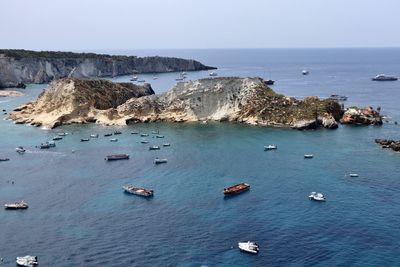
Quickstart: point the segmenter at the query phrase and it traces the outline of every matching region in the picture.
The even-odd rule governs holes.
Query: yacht
[[[249,241],[245,242],[239,242],[238,245],[239,249],[242,251],[254,254],[258,254],[259,252],[259,247],[257,243]]]
[[[309,71],[307,70],[302,70],[302,75],[308,75],[309,73]]]
[[[267,150],[265,151],[270,150],[276,150],[277,148],[277,146],[275,145],[267,145],[269,146],[264,146],[264,150]]]
[[[398,78],[393,76],[389,76],[384,74],[380,74],[371,79],[374,81],[394,81],[398,80]]]
[[[313,158],[313,154],[305,154],[304,157],[306,159],[312,159]]]
[[[21,146],[19,146],[16,148],[16,152],[22,154],[26,152],[26,150]]]
[[[319,201],[326,201],[326,197],[321,193],[315,192],[311,192],[309,196],[310,200]]]
[[[16,257],[16,264],[19,266],[24,266],[28,267],[37,266],[38,264],[37,256],[33,256],[27,255],[26,256],[18,257]]]
[[[5,207],[5,209],[26,209],[28,208],[28,204],[26,202],[22,201],[18,202],[10,203],[4,205]]]
[[[167,163],[167,159],[161,159],[157,158],[155,159],[154,160],[154,164],[160,164]]]
[[[218,75],[216,72],[211,72],[210,71],[209,76],[214,77]]]
[[[154,190],[150,189],[140,188],[129,185],[125,186],[123,186],[124,192],[131,194],[147,197],[152,197],[154,192]]]

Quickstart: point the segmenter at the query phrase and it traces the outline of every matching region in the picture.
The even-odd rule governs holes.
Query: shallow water
[[[53,130],[43,130],[2,120],[0,124],[0,155],[10,157],[10,162],[0,162],[0,203],[24,199],[31,206],[26,211],[0,211],[0,254],[6,266],[13,266],[15,256],[29,254],[38,255],[40,266],[202,266],[303,266],[307,265],[342,266],[397,266],[400,259],[399,233],[400,209],[399,154],[383,149],[373,143],[374,138],[388,137],[400,139],[398,126],[389,123],[381,127],[358,127],[342,126],[338,129],[303,132],[286,129],[267,128],[225,123],[210,123],[206,125],[194,123],[180,124],[157,123],[132,125],[118,128],[101,126],[93,124],[64,126]],[[384,112],[396,119],[400,119],[400,109],[397,104],[398,83],[372,83],[369,77],[382,71],[395,75],[400,66],[379,58],[375,60],[358,56],[358,50],[352,61],[348,53],[341,61],[342,51],[328,51],[336,55],[325,55],[318,50],[312,58],[307,50],[299,53],[290,65],[290,59],[269,50],[258,52],[242,50],[239,59],[244,64],[234,63],[229,49],[214,59],[215,51],[192,51],[193,57],[201,59],[204,63],[221,67],[219,74],[251,76],[259,75],[264,67],[260,62],[270,56],[283,67],[271,70],[277,80],[274,90],[293,95],[315,94],[325,96],[335,92],[350,96],[349,104],[365,104],[381,105]],[[0,99],[0,107],[8,110],[36,96],[44,85],[28,86],[26,97]],[[155,189],[155,196],[149,199],[123,194],[121,186],[129,184]],[[240,182],[251,183],[251,191],[227,199],[223,197],[222,188]],[[255,240],[260,246],[260,254],[255,256],[238,252],[237,241]],[[54,149],[38,150],[35,146],[63,131],[70,133]],[[175,73],[159,75],[153,87],[160,92],[174,82]],[[322,191],[327,197],[326,203],[310,202],[307,197],[311,191]],[[107,162],[103,157],[115,153],[129,153],[130,160]],[[115,144],[102,135],[117,129],[123,131]],[[158,151],[148,151],[149,145],[171,142],[171,147],[163,147]],[[155,157],[166,157],[169,163],[156,166],[152,163]],[[97,132],[101,137],[82,143],[78,140]],[[335,74],[337,83],[326,79],[334,68],[344,75]],[[134,129],[151,135],[146,138],[129,134]],[[20,144],[28,150],[24,155],[18,155],[14,150]],[[277,151],[263,151],[263,145],[277,144]],[[306,66],[312,71],[307,78],[299,75]],[[152,130],[159,130],[165,139],[153,138]],[[189,77],[206,76],[207,72],[189,73]],[[314,158],[308,161],[302,157],[307,153],[314,153]],[[370,66],[371,73],[364,72],[359,66]],[[348,173],[358,173],[360,177],[350,178]],[[141,139],[148,139],[150,144],[140,144]],[[390,52],[378,52],[391,58]],[[344,85],[343,91],[331,91]],[[184,55],[188,51],[181,51],[176,56]],[[130,77],[120,77],[115,80],[124,80]],[[396,50],[395,58],[400,54],[400,50]]]

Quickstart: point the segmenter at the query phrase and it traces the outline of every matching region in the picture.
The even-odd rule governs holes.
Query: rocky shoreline
[[[219,121],[229,121],[264,126],[289,127],[301,130],[323,128],[333,129],[337,128],[340,121],[347,123],[380,124],[375,122],[382,118],[377,111],[369,117],[364,114],[364,109],[355,108],[344,110],[336,100],[330,99],[321,100],[316,97],[308,97],[303,100],[299,100],[276,93],[260,78],[218,77],[220,78],[207,78],[194,81],[180,82],[167,92],[156,96],[148,83],[140,86],[129,83],[114,83],[103,80],[90,80],[71,78],[67,78],[56,80],[50,83],[47,89],[34,101],[17,108],[10,114],[9,118],[20,124],[24,123],[51,128],[64,124],[94,122],[105,125],[126,125],[131,123],[164,121],[173,122]]]
[[[17,91],[9,90],[0,90],[0,97],[15,97],[24,96],[25,94],[21,92]]]
[[[400,140],[395,141],[397,140],[385,139],[375,139],[375,143],[379,144],[383,148],[388,149],[392,149],[393,151],[400,152]]]
[[[23,88],[26,83],[47,83],[55,79],[66,77],[84,78],[91,77],[113,77],[121,75],[127,75],[135,73],[156,73],[180,71],[194,71],[216,69],[213,67],[207,66],[195,60],[167,57],[157,57],[116,56],[88,53],[57,52],[47,51],[40,52],[25,50],[10,50],[4,49],[0,51],[0,88]]]

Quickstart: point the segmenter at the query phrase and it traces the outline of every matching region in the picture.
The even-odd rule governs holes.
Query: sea
[[[341,126],[335,130],[298,131],[289,129],[261,127],[226,122],[194,123],[158,123],[136,124],[123,127],[110,127],[93,124],[64,126],[51,130],[15,124],[2,113],[0,123],[0,157],[9,157],[10,161],[0,163],[0,204],[23,200],[29,204],[29,209],[17,211],[0,209],[0,266],[15,266],[15,256],[37,255],[40,266],[358,266],[400,266],[400,154],[382,148],[373,142],[375,138],[400,139],[399,126],[394,123],[400,120],[400,82],[374,82],[370,79],[379,73],[400,76],[400,49],[227,49],[205,50],[106,50],[93,52],[145,56],[155,55],[189,58],[217,68],[218,76],[258,76],[276,81],[272,87],[276,92],[299,98],[312,95],[325,98],[332,94],[348,96],[345,106],[379,106],[386,119],[382,126]],[[25,97],[0,97],[0,108],[8,112],[21,104],[34,99],[47,85],[30,84],[24,91]],[[165,92],[175,84],[179,73],[141,74],[157,93]],[[149,199],[123,193],[122,186],[129,185],[153,189],[155,196]],[[223,188],[242,182],[250,183],[252,189],[234,197],[224,198]],[[256,241],[261,249],[257,256],[238,251],[237,242]],[[43,150],[36,147],[41,143],[50,140],[60,132],[69,133],[54,148]],[[105,155],[127,152],[131,159],[112,162],[104,161]],[[312,191],[321,192],[327,197],[326,203],[310,201],[308,196]],[[190,80],[208,77],[207,70],[187,73]],[[121,131],[117,142],[112,142],[103,134]],[[264,152],[264,145],[277,144],[278,150]],[[166,164],[155,165],[153,161],[156,157],[168,159]],[[117,82],[128,82],[131,76],[109,78]],[[91,138],[89,142],[80,142],[80,138],[88,138],[92,134],[99,134],[99,138]],[[16,146],[22,146],[28,151],[21,155],[15,152]],[[149,151],[149,145],[162,145],[159,151]],[[150,134],[146,137],[131,134],[132,130]],[[314,159],[304,159],[303,154],[314,154]],[[165,138],[156,138],[152,131],[157,131]],[[309,70],[309,75],[302,76],[302,70]],[[349,173],[358,173],[359,177],[350,177]],[[170,147],[163,147],[163,143],[170,143]],[[144,138],[149,144],[140,143]]]

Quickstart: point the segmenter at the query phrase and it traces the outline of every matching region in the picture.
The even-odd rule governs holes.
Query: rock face
[[[383,121],[381,116],[378,111],[376,111],[371,107],[366,107],[362,109],[356,107],[352,107],[347,109],[344,113],[342,118],[341,119],[341,123],[346,124],[353,124],[374,125],[382,125]]]
[[[215,68],[204,65],[197,61],[177,58],[161,57],[149,57],[119,56],[102,55],[89,53],[53,52],[38,52],[23,50],[0,50],[0,88],[23,86],[26,83],[46,83],[52,80],[69,76],[78,78],[93,77],[112,77],[120,75],[128,75],[134,73],[154,73],[180,71],[189,71],[215,69]]]
[[[159,95],[154,95],[149,85],[142,87],[131,85],[114,84],[104,81],[91,81],[68,78],[52,82],[49,87],[35,102],[29,103],[16,109],[9,117],[19,123],[30,123],[36,125],[43,125],[51,128],[63,123],[86,122],[95,122],[108,125],[124,125],[135,122],[168,121],[178,122],[211,120],[216,121],[231,121],[264,126],[282,126],[306,129],[322,126],[329,128],[335,128],[336,121],[340,119],[342,112],[340,105],[332,99],[320,100],[315,97],[309,97],[302,101],[286,97],[276,93],[266,85],[264,80],[257,78],[220,77],[222,78],[210,78],[179,83],[166,93]]]
[[[107,120],[113,120],[113,110],[130,99],[153,94],[154,92],[149,84],[145,84],[142,86],[135,85],[131,83],[114,83],[104,80],[86,80],[71,78],[63,78],[65,79],[56,80],[50,83],[49,88],[41,93],[36,101],[28,103],[16,109],[10,114],[10,118],[16,121],[16,123],[28,123],[32,125],[38,126],[42,125],[49,128],[53,128],[59,125],[69,123],[83,123],[96,121],[98,117],[107,111]]]
[[[389,148],[395,151],[400,152],[400,140],[398,141],[387,139],[375,139],[375,142],[380,145],[383,147],[381,148]]]

